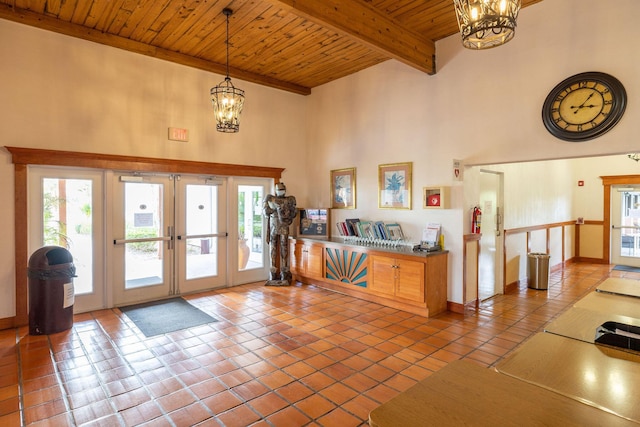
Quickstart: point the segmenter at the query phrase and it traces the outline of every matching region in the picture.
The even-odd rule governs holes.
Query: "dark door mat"
[[[190,304],[181,297],[128,306],[119,308],[141,331],[147,337],[155,336],[168,333],[217,321],[217,320]]]
[[[640,273],[640,268],[636,267],[627,266],[621,265],[617,265],[612,269],[615,270],[629,272],[635,272]]]

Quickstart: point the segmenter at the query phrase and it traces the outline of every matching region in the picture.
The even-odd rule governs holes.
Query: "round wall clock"
[[[580,142],[595,138],[605,133],[618,123],[626,108],[627,97],[625,89],[621,82],[611,75],[600,72],[586,72],[569,77],[564,80],[551,90],[543,105],[542,112],[543,123],[550,133],[560,139],[573,142]]]

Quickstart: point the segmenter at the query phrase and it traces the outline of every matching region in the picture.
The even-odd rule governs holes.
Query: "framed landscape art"
[[[378,177],[379,181],[379,194],[378,196],[379,208],[402,209],[411,209],[412,167],[412,162],[406,163],[384,164],[379,165]]]
[[[356,168],[344,168],[346,169],[333,170],[330,172],[331,188],[331,208],[355,209],[356,205]]]

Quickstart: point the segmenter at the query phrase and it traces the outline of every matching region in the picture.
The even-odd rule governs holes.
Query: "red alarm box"
[[[432,194],[427,197],[427,206],[436,207],[440,206],[440,194]]]

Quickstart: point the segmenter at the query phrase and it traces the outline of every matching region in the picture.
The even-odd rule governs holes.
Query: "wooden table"
[[[633,297],[603,293],[601,292],[592,292],[584,297],[575,304],[574,307],[603,312],[609,314],[620,315],[640,319],[640,299]]]
[[[600,292],[616,294],[620,295],[636,297],[640,297],[640,280],[636,280],[616,278],[608,278],[599,285],[596,289],[596,291]]]
[[[607,347],[578,341],[568,338],[546,333],[539,333],[527,341],[512,355],[498,364],[496,369],[500,372],[586,403],[592,406],[606,410],[625,418],[640,422],[640,405],[638,399],[640,395],[640,354],[626,352]]]
[[[546,326],[543,330],[550,333],[583,341],[589,343],[594,343],[596,336],[596,328],[608,321],[613,321],[640,327],[640,318],[636,318],[615,314],[611,314],[605,311],[596,311],[588,309],[576,307],[572,307]]]
[[[531,384],[477,365],[464,360],[453,362],[371,412],[369,416],[370,427],[388,427],[463,426],[563,426],[608,426],[637,425],[631,421]]]

